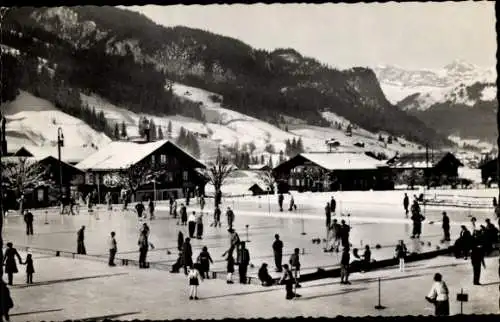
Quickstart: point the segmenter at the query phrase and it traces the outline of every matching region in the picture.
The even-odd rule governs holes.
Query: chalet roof
[[[126,169],[135,164],[136,164],[158,149],[167,144],[170,144],[179,150],[198,164],[200,168],[206,167],[194,157],[169,140],[160,140],[154,142],[146,143],[124,142],[118,141],[112,142],[88,157],[76,165],[80,169],[85,170],[89,169],[96,170],[111,170]]]
[[[14,152],[14,155],[21,156],[30,156],[38,158],[42,158],[51,156],[58,159],[58,151],[57,146],[30,146],[26,145],[21,147]],[[61,160],[70,163],[76,163],[80,162],[89,156],[97,151],[95,148],[89,147],[61,147]]]
[[[58,158],[48,155],[49,156],[35,157],[26,157],[26,160],[27,164],[38,163],[49,161],[53,161],[57,163],[59,162]],[[3,162],[16,162],[18,161],[20,157],[18,156],[10,156],[2,158]],[[66,162],[61,160],[61,164],[65,165],[65,166],[70,168],[76,172],[81,173],[83,173],[83,171],[72,165]]]
[[[333,171],[334,170],[351,170],[374,169],[387,166],[386,164],[363,153],[351,153],[347,152],[337,153],[334,152],[330,153],[303,153],[299,155],[327,170]]]
[[[415,153],[397,156],[386,162],[393,167],[400,168],[419,168],[434,167],[446,157],[450,155],[458,161],[459,165],[463,165],[454,155],[449,152],[431,152],[429,151],[427,155],[425,152],[421,153]]]

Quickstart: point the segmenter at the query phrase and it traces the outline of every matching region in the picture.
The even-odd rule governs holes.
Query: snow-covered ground
[[[21,91],[19,96],[13,101],[1,107],[7,120],[6,127],[6,134],[8,142],[8,149],[11,150],[25,146],[43,146],[53,148],[57,141],[58,127],[62,129],[65,140],[65,146],[72,147],[80,147],[94,145],[98,147],[108,144],[111,140],[105,135],[94,130],[88,125],[79,119],[62,112],[55,107],[50,102],[36,97],[27,92]]]

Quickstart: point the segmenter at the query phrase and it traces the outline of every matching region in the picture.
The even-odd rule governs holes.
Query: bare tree
[[[236,171],[236,167],[230,163],[228,158],[223,156],[219,150],[215,162],[209,163],[208,168],[204,172],[208,180],[208,182],[214,186],[216,195],[221,192],[221,189],[224,184],[225,180],[235,171]]]
[[[258,178],[265,184],[268,191],[273,191],[276,189],[274,189],[276,182],[276,180],[273,174],[273,173],[272,169],[268,169],[266,170],[260,171],[258,175]]]
[[[18,196],[24,195],[28,189],[31,189],[45,183],[49,183],[53,182],[47,178],[49,167],[41,164],[35,160],[24,158],[11,158],[2,162],[2,176],[14,190]],[[23,209],[22,199],[20,199],[19,209]]]

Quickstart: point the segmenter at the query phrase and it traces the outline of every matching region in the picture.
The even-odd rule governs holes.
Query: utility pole
[[[0,110],[0,127],[1,125],[0,142],[1,140],[0,147],[0,214],[1,218],[0,225],[0,280],[4,281],[3,280],[3,225],[5,216],[3,200],[4,200],[3,191],[3,168],[2,157],[5,152],[6,154],[6,149],[7,149],[6,145],[5,132],[5,124],[6,122]]]
[[[64,137],[63,132],[61,127],[59,127],[58,130],[57,141],[58,151],[59,171],[59,196],[61,203],[62,201],[62,187],[63,183],[62,176],[62,172],[61,153],[61,149],[64,145]]]

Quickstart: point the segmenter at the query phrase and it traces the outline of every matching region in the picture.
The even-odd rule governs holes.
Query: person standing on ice
[[[200,195],[199,200],[200,208],[200,212],[203,213],[204,208],[205,204],[205,200],[203,195]]]
[[[85,226],[81,226],[80,230],[78,230],[77,235],[77,254],[87,255],[86,254],[86,250],[84,242],[84,236]]]
[[[10,241],[6,244],[7,248],[4,254],[4,259],[2,265],[5,265],[5,272],[8,276],[8,283],[9,285],[13,285],[13,275],[18,273],[18,271],[15,259],[17,257],[18,260],[20,265],[22,264],[22,259],[18,252],[14,247],[13,249],[13,245]]]
[[[484,259],[484,252],[482,246],[479,244],[477,244],[473,246],[470,257],[471,257],[471,262],[473,269],[473,284],[476,285],[480,285],[481,266],[486,267]]]
[[[150,198],[148,204],[148,208],[150,215],[150,220],[153,220],[154,218],[155,205],[153,200],[154,199]]]
[[[446,212],[443,212],[442,215],[443,215],[442,220],[442,227],[444,234],[444,241],[450,241],[450,222],[449,217],[448,217]]]
[[[233,228],[233,224],[235,217],[233,210],[229,207],[227,207],[226,216],[227,217],[228,229],[232,229]]]
[[[145,207],[141,200],[138,204],[137,203],[135,207],[138,217],[138,219],[141,220],[142,218],[143,213],[145,209]]]
[[[32,212],[29,211],[29,209],[25,209],[24,212],[24,220],[26,224],[26,234],[29,235],[33,235],[33,220],[34,220]]]
[[[299,284],[300,274],[300,270],[301,266],[300,259],[300,249],[295,247],[294,251],[289,260],[289,262],[291,269],[294,273],[294,275],[296,282],[296,287],[300,288],[302,286]]]
[[[222,257],[225,257],[228,253],[232,254],[236,248],[237,259],[236,262],[239,262],[239,254],[238,250],[240,243],[240,239],[238,233],[233,229],[228,229],[229,234],[229,240],[230,246],[228,250],[223,253]]]
[[[409,212],[409,198],[406,192],[404,195],[403,204],[405,212],[405,215],[408,216]]]
[[[13,308],[14,304],[12,299],[10,295],[10,292],[7,286],[3,280],[4,279],[0,279],[0,321],[4,321],[3,320],[4,317],[6,321],[10,321],[9,311]]]
[[[294,277],[292,272],[287,264],[283,264],[284,273],[282,277],[279,282],[279,284],[283,284],[285,285],[286,295],[286,299],[289,300],[293,299],[295,297],[300,297],[300,295],[295,293],[293,290],[293,285],[297,283]]]
[[[200,280],[203,280],[203,276],[200,273],[200,265],[197,263],[190,267],[189,272],[187,275],[188,277],[190,288],[189,295],[189,299],[192,300],[198,300],[197,293]]]
[[[230,252],[229,254],[228,252],[227,263],[227,275],[226,280],[227,284],[233,284],[232,275],[234,274],[234,270],[235,262],[232,252]]]
[[[169,214],[172,215],[173,215],[173,208],[174,200],[172,196],[170,196],[169,201]]]
[[[274,259],[276,268],[276,272],[282,272],[282,266],[283,246],[284,248],[283,243],[280,239],[280,236],[277,234],[275,234],[275,240],[272,245],[274,255]]]
[[[331,203],[327,202],[325,208],[326,224],[327,230],[330,226],[331,222],[331,209],[330,204]]]
[[[248,267],[250,263],[250,255],[248,250],[245,246],[246,242],[241,242],[240,244],[240,248],[238,252],[239,254],[239,276],[240,284],[247,284],[247,275]]]
[[[189,236],[190,238],[194,238],[194,236],[196,228],[196,215],[194,210],[189,216],[188,219],[188,230]]]
[[[185,275],[188,275],[188,268],[192,266],[193,265],[192,254],[192,247],[190,243],[190,237],[186,238],[182,248],[182,262],[184,270]]]
[[[296,204],[295,203],[294,198],[292,194],[290,194],[290,200],[289,211],[296,210],[297,208]]]
[[[278,202],[280,210],[281,213],[283,211],[283,207],[284,197],[282,193],[280,193],[278,197]]]
[[[147,257],[147,253],[149,249],[149,245],[148,236],[149,230],[142,230],[138,241],[139,249],[139,268],[148,268],[147,261],[146,262]]]
[[[203,230],[204,226],[203,221],[203,215],[201,212],[196,218],[196,238],[198,239],[202,239],[203,235]]]
[[[403,240],[400,240],[398,245],[396,247],[396,251],[395,249],[396,255],[396,257],[399,261],[399,270],[400,272],[404,272],[405,268],[405,260],[407,252],[407,250],[406,245],[405,245]]]
[[[211,257],[207,247],[205,246],[204,246],[197,259],[197,261],[200,265],[200,271],[202,278],[204,278],[209,279],[210,263],[214,264],[213,263],[213,261]]]
[[[111,193],[108,191],[105,196],[105,198],[107,205],[107,210],[110,211],[112,210],[112,200]]]
[[[331,212],[334,216],[336,212],[336,201],[332,195],[330,203]]]
[[[413,221],[413,229],[411,238],[420,238],[422,227],[422,221],[426,219],[425,218],[419,211],[412,214],[411,220]]]
[[[342,247],[349,247],[349,239],[350,231],[351,227],[350,226],[346,224],[345,220],[341,220],[340,230],[339,233],[341,241]]]
[[[174,199],[173,201],[172,208],[172,214],[174,219],[177,218],[177,200]]]
[[[109,258],[108,265],[112,267],[117,265],[114,262],[115,257],[117,252],[117,242],[115,237],[115,233],[113,230],[110,234],[109,243]]]
[[[181,225],[187,225],[188,220],[187,209],[185,205],[183,204],[181,204],[180,213],[181,221]],[[176,206],[175,204],[174,213],[174,219],[177,215],[177,211]]]
[[[343,248],[343,250],[340,264],[341,268],[341,284],[346,284],[350,285],[351,284],[348,280],[349,275],[350,259],[350,253],[349,246]]]
[[[434,283],[429,293],[429,294],[424,298],[435,306],[435,316],[447,316],[450,314],[449,309],[449,292],[446,283],[442,280],[442,276],[439,272],[434,275]]]
[[[210,226],[218,227],[216,226],[221,227],[221,220],[220,222],[221,215],[221,211],[219,207],[220,206],[216,206],[214,210],[214,221],[212,225]]]

